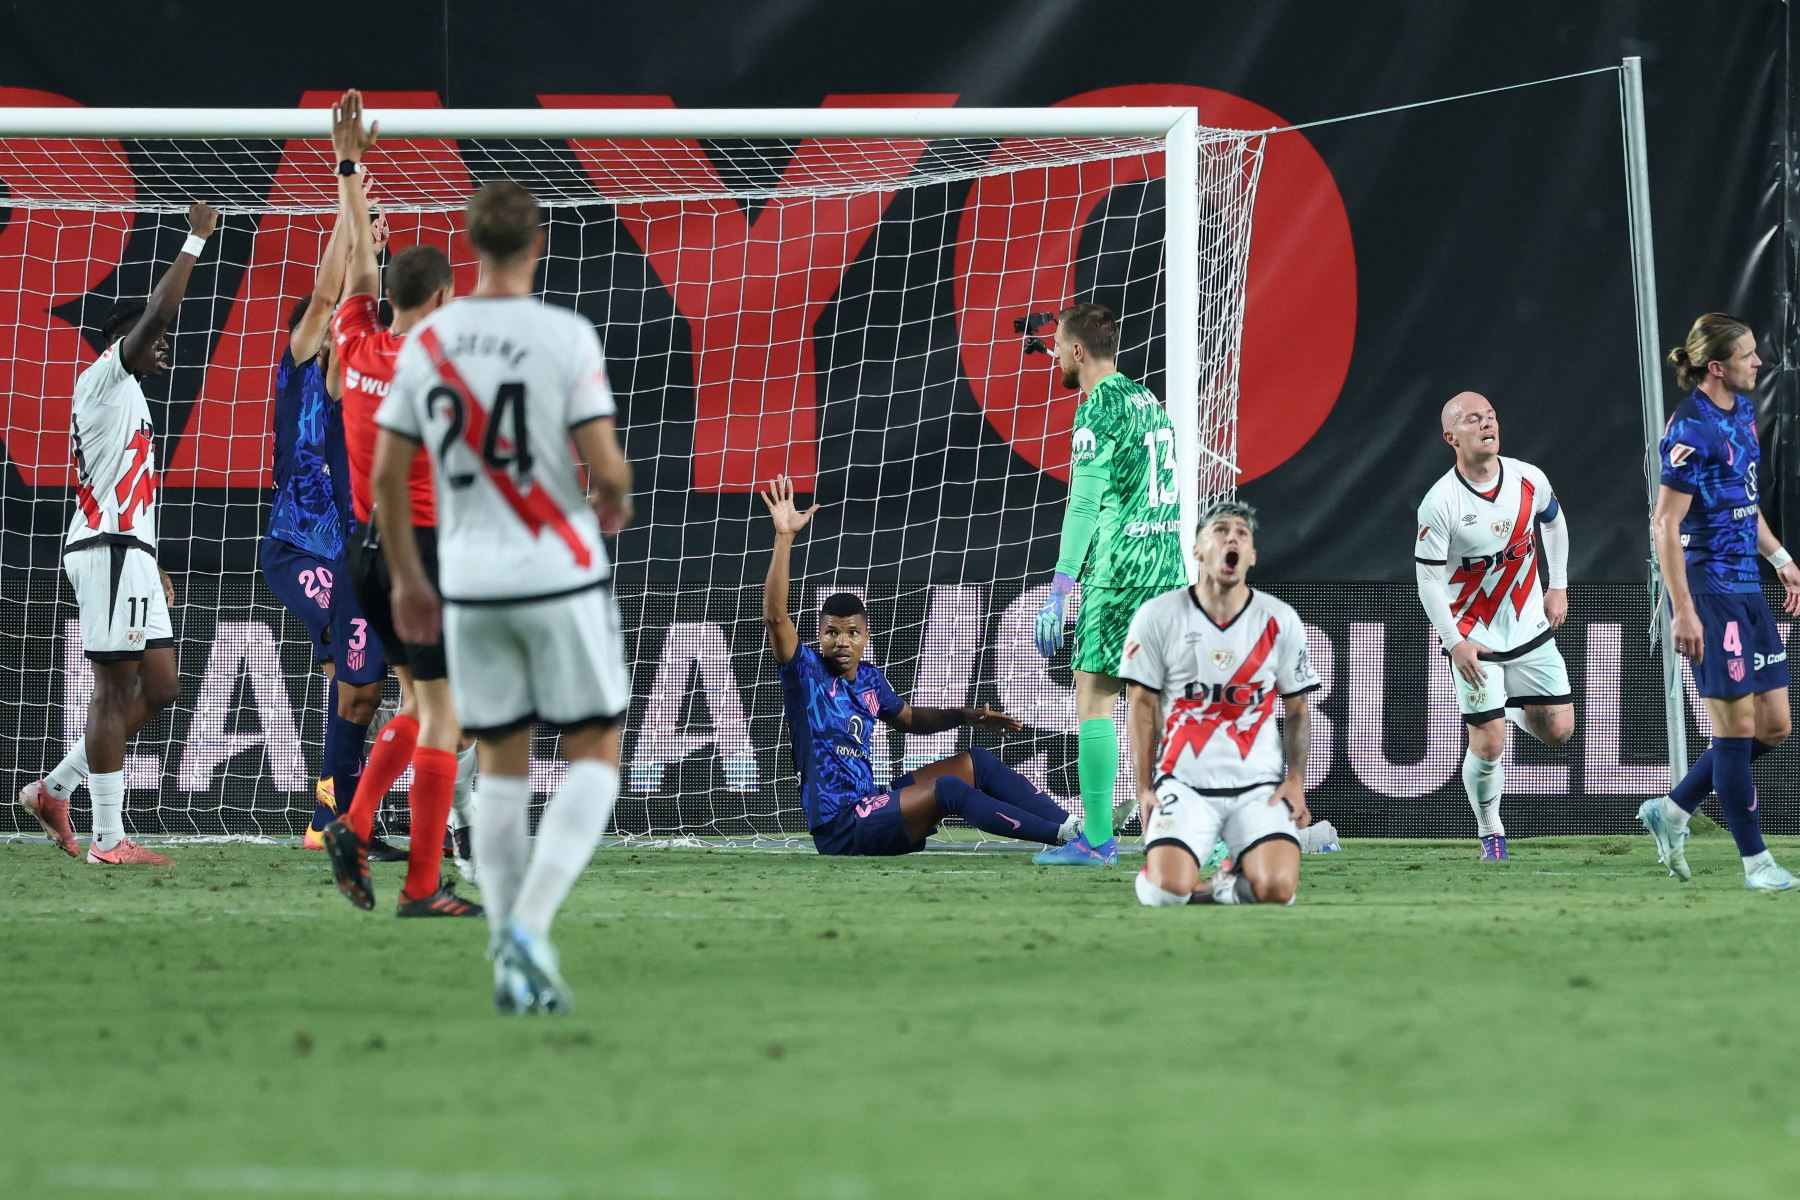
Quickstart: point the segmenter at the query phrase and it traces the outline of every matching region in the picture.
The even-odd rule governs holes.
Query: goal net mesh
[[[755,486],[783,472],[822,509],[795,550],[790,607],[809,641],[820,596],[858,591],[871,609],[870,656],[915,705],[996,705],[1028,727],[1004,744],[965,729],[921,738],[877,730],[873,766],[880,781],[981,740],[1074,807],[1075,717],[1066,653],[1046,664],[1031,645],[1031,625],[1058,550],[1076,395],[1055,379],[1048,347],[1058,308],[1095,300],[1120,314],[1120,369],[1166,395],[1165,144],[1161,137],[709,140],[383,140],[368,160],[374,202],[391,227],[390,253],[423,241],[449,253],[461,292],[476,282],[459,215],[472,188],[501,176],[523,182],[549,210],[542,297],[591,318],[604,341],[623,443],[637,474],[638,518],[616,543],[617,580],[634,683],[615,833],[638,837],[803,837],[805,829],[759,614],[771,532]],[[20,783],[48,770],[82,729],[92,682],[58,552],[73,501],[68,402],[76,373],[96,356],[99,327],[118,298],[142,297],[181,247],[187,203],[206,198],[225,213],[171,330],[172,371],[147,387],[158,437],[161,559],[176,581],[181,698],[129,746],[127,828],[141,834],[297,835],[311,810],[328,689],[302,630],[257,577],[271,483],[273,378],[293,304],[308,293],[335,210],[334,160],[327,140],[89,140],[8,138],[0,130],[0,305],[0,360],[9,377],[4,422],[4,519],[0,526],[0,756]],[[1190,152],[1198,158],[1199,283],[1197,493],[1202,501],[1234,490],[1237,357],[1261,138],[1202,128]],[[533,780],[541,796],[558,781],[553,736],[534,746]],[[383,819],[404,820],[403,777]]]

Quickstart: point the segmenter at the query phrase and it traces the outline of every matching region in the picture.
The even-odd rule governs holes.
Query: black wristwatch
[[[337,174],[344,176],[351,176],[356,174],[359,168],[356,161],[348,159],[341,159],[337,168]]]

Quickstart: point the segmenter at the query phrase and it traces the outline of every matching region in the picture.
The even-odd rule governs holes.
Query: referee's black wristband
[[[344,176],[351,176],[356,174],[358,170],[358,162],[348,159],[341,159],[337,168],[337,174]]]

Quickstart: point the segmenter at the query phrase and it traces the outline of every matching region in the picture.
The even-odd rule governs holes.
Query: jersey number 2
[[[525,385],[517,380],[500,384],[496,392],[493,412],[487,422],[481,450],[482,461],[492,470],[505,471],[510,467],[521,482],[530,476],[533,460],[529,450]],[[451,450],[462,438],[466,423],[463,398],[456,389],[439,385],[427,394],[427,408],[434,409],[441,401],[445,406],[448,423],[439,445],[439,462],[447,464]],[[452,489],[462,490],[474,482],[474,473],[449,471],[446,467],[445,480]],[[508,427],[508,445],[501,445],[502,427]]]

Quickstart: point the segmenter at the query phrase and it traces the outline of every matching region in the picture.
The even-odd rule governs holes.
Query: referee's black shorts
[[[359,526],[350,540],[350,558],[355,594],[390,666],[409,668],[415,680],[431,681],[447,679],[446,660],[442,640],[425,646],[400,640],[393,622],[391,600],[391,577],[373,525],[366,528]],[[414,535],[427,577],[437,587],[438,571],[435,527],[414,526]]]

